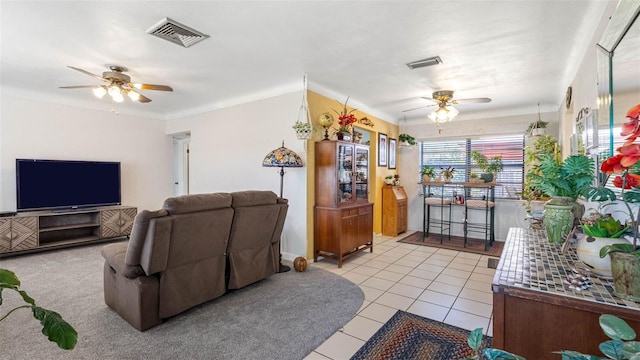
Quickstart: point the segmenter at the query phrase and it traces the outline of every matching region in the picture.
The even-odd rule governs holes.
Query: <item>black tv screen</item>
[[[22,159],[16,159],[17,197],[17,211],[67,208],[71,209],[85,207],[112,205],[119,205],[121,201],[121,183],[120,162],[112,162],[53,160]]]

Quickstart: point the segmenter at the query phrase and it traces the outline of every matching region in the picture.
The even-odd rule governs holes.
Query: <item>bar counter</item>
[[[603,356],[598,349],[599,343],[608,339],[603,333],[597,320],[601,314],[611,314],[622,318],[640,334],[640,303],[617,298],[613,294],[613,284],[609,280],[591,276],[592,287],[584,290],[574,290],[564,281],[573,274],[572,267],[581,265],[572,245],[563,256],[561,252],[561,245],[548,243],[544,231],[519,228],[510,228],[492,284],[494,320],[493,329],[493,347],[501,349],[532,359],[559,359],[561,356],[552,352],[563,350],[573,350],[588,354]]]

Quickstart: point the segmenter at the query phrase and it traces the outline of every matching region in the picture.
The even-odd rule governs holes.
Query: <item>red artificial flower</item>
[[[626,144],[616,150],[623,156],[620,160],[620,165],[625,168],[630,168],[640,160],[640,144],[632,143]]]
[[[603,162],[600,169],[603,173],[608,174],[621,173],[626,169],[620,165],[620,161],[625,156],[621,154],[616,154]]]
[[[634,187],[636,187],[640,185],[640,175],[639,175],[628,173],[626,176],[626,183],[624,189],[630,189]],[[619,188],[622,188],[623,184],[623,177],[621,176],[616,176],[614,180],[613,181],[613,185]]]
[[[640,104],[637,104],[637,105],[633,107],[627,112],[626,117],[637,120],[640,118]]]
[[[357,120],[357,118],[352,114],[347,114],[349,115],[344,114],[342,115],[340,115],[339,118],[338,124],[341,126],[347,127],[356,122]]]

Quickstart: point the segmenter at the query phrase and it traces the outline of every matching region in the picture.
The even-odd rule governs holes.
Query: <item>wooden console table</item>
[[[572,290],[565,281],[575,263],[579,261],[572,246],[564,256],[560,254],[560,245],[548,243],[544,231],[519,228],[510,228],[492,284],[493,296],[493,347],[501,349],[523,356],[528,359],[559,359],[559,355],[552,352],[563,350],[574,350],[585,354],[602,355],[597,346],[608,339],[600,328],[598,320],[601,314],[612,314],[625,320],[636,332],[640,332],[640,303],[620,299],[614,296],[612,282],[595,277],[591,278],[593,286],[586,290]]]

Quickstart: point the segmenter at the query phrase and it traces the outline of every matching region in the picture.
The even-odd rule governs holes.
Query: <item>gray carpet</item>
[[[104,304],[102,285],[103,260],[99,252],[103,245],[92,245],[76,248],[0,259],[0,267],[14,271],[21,280],[21,288],[29,293],[39,305],[58,312],[77,329],[79,339],[76,348],[70,352],[62,350],[40,333],[41,327],[28,310],[18,310],[0,323],[0,358],[8,359],[302,359],[353,317],[363,302],[364,296],[358,286],[328,271],[310,267],[303,274],[293,271],[274,275],[260,282],[230,293],[181,314],[143,333],[137,331]],[[4,290],[4,303],[0,308],[0,317],[14,307],[22,304],[16,293]]]

